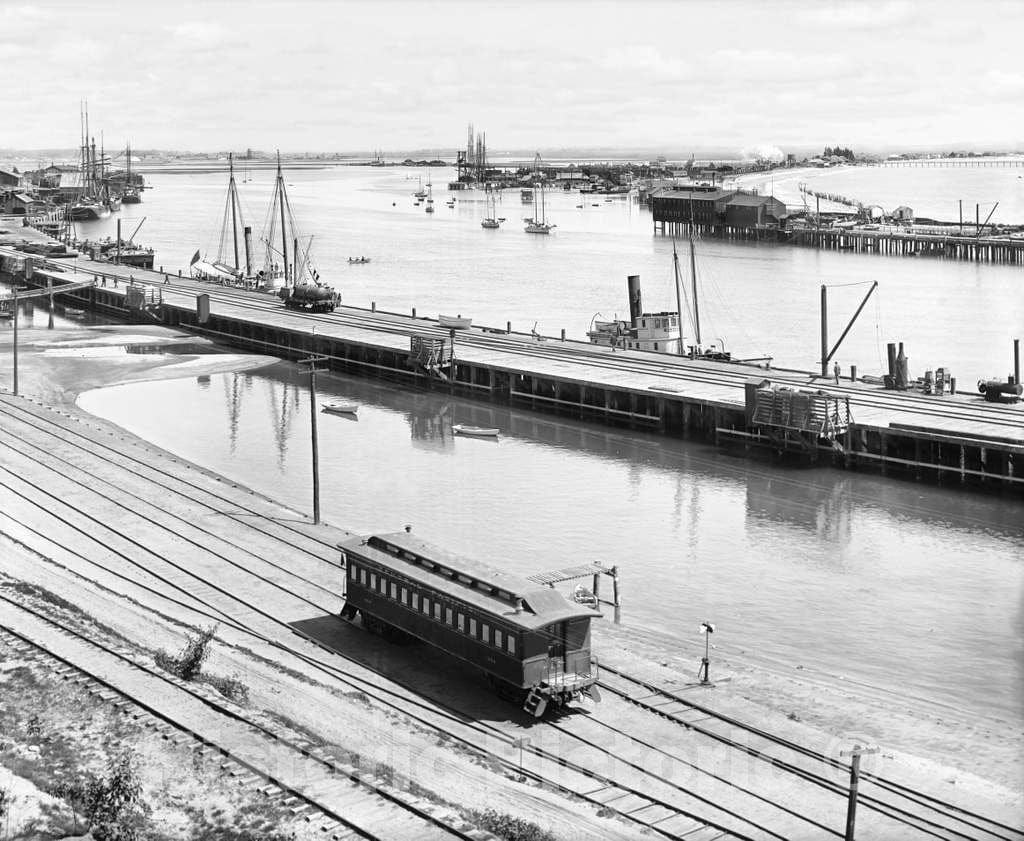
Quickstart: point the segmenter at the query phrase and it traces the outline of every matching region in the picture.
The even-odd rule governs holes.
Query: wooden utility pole
[[[856,807],[857,803],[860,766],[860,757],[865,754],[874,754],[879,752],[879,748],[864,748],[857,743],[851,751],[840,751],[840,756],[852,756],[849,796],[845,837],[845,841],[854,841]]]
[[[13,346],[13,394],[17,397],[19,393],[18,374],[18,316],[17,293],[17,279],[13,281],[12,292]]]
[[[300,364],[308,364],[310,379],[310,404],[312,471],[313,519],[315,525],[320,525],[320,493],[318,447],[317,411],[316,390],[316,373],[325,369],[316,366],[327,362],[327,357],[319,355],[300,360]]]

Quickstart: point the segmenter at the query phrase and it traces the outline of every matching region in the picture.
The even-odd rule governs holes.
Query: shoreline
[[[858,683],[836,674],[797,664],[784,663],[768,656],[751,654],[730,643],[721,645],[717,655],[732,673],[754,694],[759,674],[766,681],[786,685],[786,691],[776,686],[777,697],[758,699],[769,708],[796,707],[799,718],[833,729],[850,714],[843,705],[849,703],[863,723],[874,721],[881,732],[892,731],[886,720],[888,702],[908,711],[916,707],[918,716],[934,721],[974,717],[986,728],[1007,729],[1006,738],[1019,743],[1024,756],[1024,736],[1013,722],[989,715],[982,715],[932,699],[910,696],[897,688]],[[129,365],[97,372],[97,357],[88,355],[68,366],[68,356],[49,357],[39,353],[26,356],[22,393],[89,418],[91,422],[115,430],[118,435],[133,439],[169,458],[180,460],[184,457],[168,451],[99,416],[93,415],[77,406],[78,397],[88,391],[126,384],[189,376],[253,370],[278,361],[275,357],[211,353],[206,359],[191,359],[173,356],[140,356]],[[631,651],[640,651],[648,666],[674,662],[675,677],[692,670],[700,655],[694,643],[677,639],[645,624],[628,622],[617,627],[606,621],[596,626],[595,636],[606,638],[628,663]],[[81,327],[64,332],[45,330],[48,346],[85,345],[103,342],[125,343],[132,336],[123,336],[125,327],[115,326],[90,328],[91,337],[83,337]],[[149,341],[194,343],[194,336],[159,326],[140,328],[132,325],[126,328]],[[951,747],[949,752],[928,748],[911,740],[905,748],[931,754],[933,760],[951,761],[962,754],[963,746]],[[837,696],[825,706],[805,706],[810,685]],[[997,771],[1005,762],[992,756],[990,771],[1004,784],[1010,785],[1016,776],[1010,771]],[[954,734],[945,734],[941,741],[959,745]],[[871,695],[885,696],[881,706],[871,699]],[[685,647],[686,656],[666,654]],[[209,469],[198,463],[195,468],[210,473]]]

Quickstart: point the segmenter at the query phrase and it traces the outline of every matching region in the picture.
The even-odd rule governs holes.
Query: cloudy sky
[[[1024,1],[769,2],[765,0],[586,2],[522,0],[460,2],[203,0],[64,0],[0,0],[0,55],[7,70],[0,91],[0,147],[39,148],[78,145],[79,100],[88,100],[92,128],[103,129],[108,147],[130,140],[136,148],[211,150],[246,148],[338,151],[444,149],[463,147],[468,121],[487,133],[490,149],[625,148],[687,152],[694,149],[811,148],[835,144],[857,147],[1024,147],[1024,65],[1020,64]]]

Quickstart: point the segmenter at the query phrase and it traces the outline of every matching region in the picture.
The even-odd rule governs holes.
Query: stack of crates
[[[412,362],[425,368],[431,369],[445,366],[450,360],[451,354],[449,345],[445,339],[431,336],[413,335],[410,339],[410,358]]]

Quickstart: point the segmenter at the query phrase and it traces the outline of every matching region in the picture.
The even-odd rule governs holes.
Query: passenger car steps
[[[546,708],[548,701],[547,697],[541,692],[539,687],[534,686],[527,696],[523,706],[523,710],[539,719],[543,714]]]

